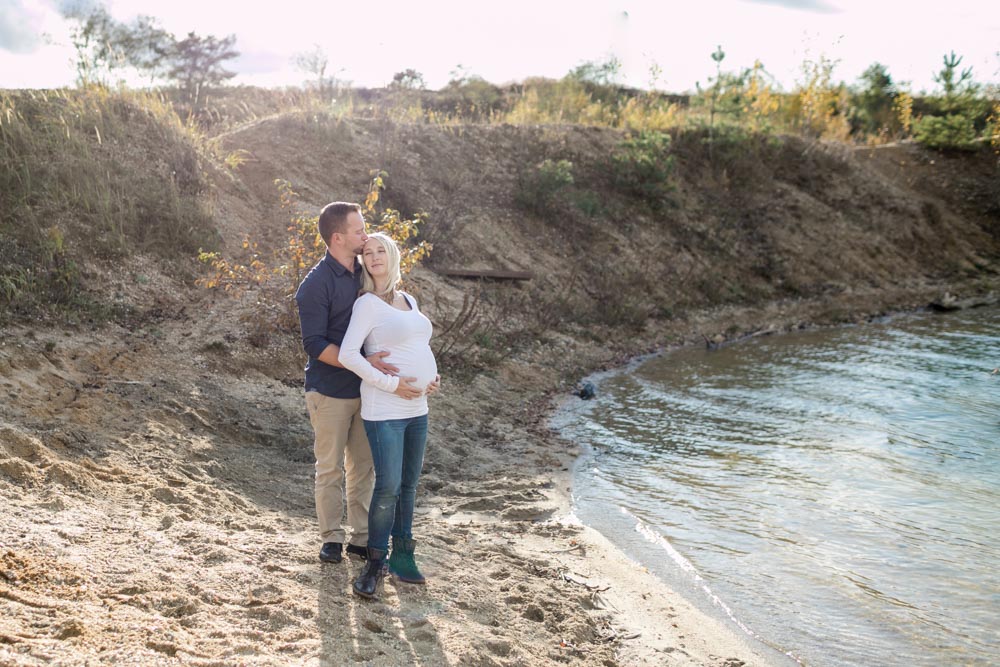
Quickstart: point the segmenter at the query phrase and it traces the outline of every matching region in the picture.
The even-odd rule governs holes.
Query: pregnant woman
[[[361,294],[354,304],[350,324],[340,348],[339,362],[361,378],[361,415],[370,445],[376,476],[368,520],[367,563],[352,588],[358,596],[375,598],[383,576],[390,534],[393,548],[388,559],[388,570],[397,580],[409,583],[426,583],[415,562],[412,529],[415,495],[425,450],[428,422],[427,394],[436,389],[438,379],[436,362],[429,344],[432,332],[431,321],[419,311],[413,296],[396,289],[400,281],[400,253],[392,237],[374,232],[368,239],[362,253],[364,272]],[[385,374],[374,368],[361,353],[362,345],[367,356],[377,352],[389,352],[387,360],[399,369],[398,377]]]

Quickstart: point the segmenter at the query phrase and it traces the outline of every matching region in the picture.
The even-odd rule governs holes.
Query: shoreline
[[[744,625],[726,606],[724,602],[707,597],[702,605],[695,603],[690,592],[679,592],[668,582],[650,573],[669,595],[680,597],[689,606],[685,612],[688,618],[702,616],[716,624],[717,628],[702,639],[733,650],[732,640],[745,647],[740,659],[745,660],[748,652],[751,657],[745,664],[802,665],[801,660],[793,655],[769,644],[766,640]],[[831,329],[868,323],[889,321],[893,319],[923,313],[935,313],[945,315],[950,311],[935,306],[935,301],[922,306],[896,309],[874,315],[863,315],[862,321],[821,324],[808,323],[804,326],[766,331],[767,335],[782,335],[805,329]],[[701,345],[697,342],[688,341],[684,343],[664,346],[652,352],[644,352],[615,367],[603,368],[581,378],[580,382],[593,382],[600,397],[602,382],[611,376],[629,372],[654,358]],[[619,562],[626,561],[634,568],[647,569],[640,563],[633,560],[608,537],[576,515],[573,506],[573,493],[575,472],[592,450],[588,445],[577,446],[581,448],[568,472],[567,499],[573,517],[599,536],[604,543],[617,554]],[[570,395],[553,402],[546,423],[561,440],[568,441],[560,432],[577,411],[571,407],[574,401],[583,399]],[[641,632],[649,627],[623,611],[620,622]],[[995,299],[969,299],[970,307],[995,306]],[[634,664],[646,664],[647,656],[641,650],[629,655]],[[753,338],[758,334],[749,334],[725,341],[725,345],[742,343]],[[629,577],[609,575],[608,580],[619,586]],[[701,630],[712,627],[703,621],[695,626]],[[646,647],[656,651],[663,650],[654,643]],[[706,596],[715,596],[709,590],[705,589]],[[706,336],[705,345],[712,345]]]
[[[573,499],[577,468],[593,453],[593,446],[579,444],[580,452],[568,472],[567,494],[568,514],[594,536],[590,538],[599,543],[602,558],[617,565],[609,568],[614,574],[604,575],[610,586],[628,590],[638,584],[636,572],[648,575],[673,603],[668,612],[661,609],[659,613],[639,607],[622,610],[621,623],[640,636],[652,635],[658,638],[633,654],[625,664],[646,664],[648,650],[664,652],[667,645],[662,638],[663,631],[649,618],[660,616],[675,619],[680,616],[689,627],[678,635],[688,638],[694,635],[702,644],[702,655],[710,657],[720,651],[734,656],[745,665],[772,665],[776,667],[794,667],[803,663],[793,655],[769,644],[766,639],[747,627],[705,584],[692,583],[690,588],[682,590],[653,572],[645,565],[628,554],[624,547],[616,545],[612,538],[576,515]],[[603,381],[612,376],[630,372],[652,359],[695,346],[690,344],[671,346],[660,350],[639,355],[621,366],[596,372],[580,380],[594,383],[599,398]],[[568,441],[559,431],[580,411],[570,407],[579,397],[569,396],[557,402],[547,420],[547,426],[555,431],[561,440]],[[638,524],[632,530],[641,534],[640,525],[649,530],[638,518],[623,510],[621,514]],[[705,596],[699,603],[694,600],[700,596]],[[684,558],[679,553],[670,558]],[[680,625],[671,620],[672,628]],[[645,541],[650,541],[650,536],[644,535]]]
[[[257,367],[226,348],[204,347],[221,325],[215,317],[166,319],[155,330],[6,328],[0,332],[0,378],[14,400],[0,408],[0,488],[9,502],[0,527],[0,662],[22,665],[138,662],[163,665],[401,664],[502,665],[706,665],[720,667],[778,664],[632,560],[595,529],[572,522],[572,468],[581,451],[547,427],[556,403],[580,376],[618,368],[644,353],[665,351],[710,332],[797,328],[803,322],[823,322],[816,312],[845,312],[811,302],[714,309],[651,325],[641,337],[611,332],[611,342],[558,334],[488,373],[446,385],[432,407],[431,437],[417,502],[418,560],[431,582],[427,587],[388,583],[379,603],[358,602],[349,592],[358,564],[320,565],[312,493],[311,435],[300,387],[283,384],[271,368],[287,368],[287,357],[262,357]],[[909,292],[906,301],[883,295],[850,312],[869,313],[917,299]]]
[[[589,445],[574,445],[578,451],[558,488],[566,490],[560,500],[560,519],[571,519],[583,527],[587,548],[603,565],[601,574],[588,578],[598,586],[618,591],[610,602],[618,622],[636,642],[621,652],[622,665],[662,665],[656,659],[669,660],[668,664],[726,665],[788,667],[801,664],[796,658],[777,649],[748,629],[739,627],[739,621],[712,601],[713,613],[695,603],[691,596],[694,591],[680,591],[629,555],[608,536],[576,515],[573,498],[576,469],[593,450]],[[595,400],[599,400],[602,382],[609,377],[634,370],[651,359],[699,344],[689,342],[666,346],[631,357],[622,364],[598,370],[581,378],[580,382],[592,382],[597,390]],[[570,443],[561,433],[557,419],[570,418],[578,411],[571,407],[575,401],[585,400],[571,394],[553,399],[545,417],[545,427],[553,431],[559,441]],[[718,663],[720,654],[729,656]]]

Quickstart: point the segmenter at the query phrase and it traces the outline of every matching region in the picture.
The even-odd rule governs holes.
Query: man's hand
[[[399,371],[398,367],[383,361],[383,358],[389,356],[390,352],[388,351],[383,351],[372,354],[366,357],[366,360],[377,370],[388,375],[395,376],[397,375]]]
[[[436,375],[434,380],[428,384],[426,388],[425,393],[429,396],[438,392],[440,387],[440,375]]]
[[[396,389],[393,393],[405,399],[410,400],[420,397],[423,393],[420,389],[412,385],[411,383],[416,381],[416,378],[412,377],[407,377],[405,378],[400,378],[399,383]]]

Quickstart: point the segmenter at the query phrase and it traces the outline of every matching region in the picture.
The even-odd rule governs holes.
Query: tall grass
[[[79,266],[85,257],[108,261],[132,253],[191,257],[200,246],[213,244],[211,222],[197,196],[206,188],[195,138],[164,99],[154,94],[94,87],[78,90],[38,91],[0,91],[0,272],[0,303],[12,312],[45,312],[52,306],[79,305],[82,287]]]

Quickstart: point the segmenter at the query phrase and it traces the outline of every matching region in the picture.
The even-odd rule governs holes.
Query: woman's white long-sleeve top
[[[432,323],[419,310],[415,299],[410,294],[402,293],[411,309],[405,311],[397,309],[373,294],[366,292],[355,301],[349,326],[340,348],[339,362],[361,378],[361,415],[364,420],[377,421],[415,417],[428,413],[426,393],[417,399],[406,400],[394,394],[401,377],[415,377],[414,386],[424,390],[437,374],[436,361],[429,344],[432,332]],[[383,351],[391,353],[383,361],[399,368],[398,377],[385,374],[374,368],[361,353],[362,346],[368,355]]]

